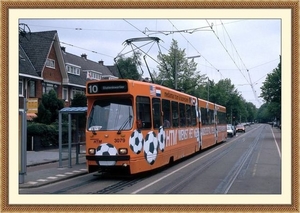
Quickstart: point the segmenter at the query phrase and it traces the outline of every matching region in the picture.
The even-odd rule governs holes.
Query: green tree
[[[51,114],[50,110],[46,109],[43,103],[40,103],[38,107],[38,110],[37,117],[32,120],[39,123],[47,124],[50,124],[51,122]]]
[[[62,100],[58,99],[55,91],[54,90],[50,90],[49,93],[43,94],[41,102],[39,105],[38,110],[37,116],[34,120],[34,121],[39,123],[50,124],[54,122],[58,119],[58,116],[59,110],[63,108],[64,106],[64,104]]]
[[[258,110],[257,113],[256,120],[261,123],[266,123],[273,120],[274,118],[271,114],[268,108],[269,108],[269,104],[268,103],[264,103]]]
[[[281,63],[279,63],[277,67],[273,71],[273,72],[267,75],[266,79],[261,88],[261,92],[260,97],[261,97],[266,101],[270,115],[273,117],[272,121],[275,118],[280,121],[281,119]]]
[[[117,59],[116,64],[122,77],[125,79],[141,80],[141,75],[138,70],[138,68],[141,64],[141,62],[140,58],[141,54],[138,52],[136,52],[132,57],[128,57],[126,58],[122,56]]]
[[[85,95],[86,94],[76,93],[73,98],[71,105],[71,107],[86,107],[87,105],[87,99]]]
[[[212,80],[208,79],[205,85],[203,85],[198,89],[197,96],[208,101],[222,105],[226,107],[227,115],[227,122],[234,124],[238,123],[242,121],[247,121],[249,114],[247,109],[246,102],[238,91],[232,83],[230,79],[223,79],[216,83]]]
[[[257,110],[256,106],[252,103],[250,102],[246,102],[246,109],[248,113],[248,118],[247,116],[246,121],[250,122],[254,122],[256,118],[257,114]]]
[[[200,71],[196,71],[197,65],[193,60],[188,60],[186,56],[185,50],[179,49],[177,41],[173,39],[168,54],[161,54],[157,56],[159,63],[158,67],[159,71],[159,74],[154,73],[154,77],[156,82],[161,82],[163,85],[173,89],[177,89],[189,94],[194,95],[198,87],[203,83],[205,79],[205,75],[200,75]]]

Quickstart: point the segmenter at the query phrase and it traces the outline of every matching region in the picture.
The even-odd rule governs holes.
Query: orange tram
[[[88,171],[92,172],[100,170],[115,169],[125,168],[130,174],[134,174],[155,169],[170,163],[221,142],[227,140],[226,115],[226,108],[216,104],[163,86],[147,82],[119,79],[115,80],[111,80],[91,81],[87,82],[86,93],[88,105],[87,116],[86,141],[86,156]]]

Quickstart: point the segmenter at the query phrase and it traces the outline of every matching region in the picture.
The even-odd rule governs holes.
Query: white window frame
[[[19,91],[18,92],[20,97],[24,97],[24,83],[22,78],[20,81],[19,79]],[[20,90],[21,88],[21,92],[20,94]]]
[[[62,92],[62,97],[63,95],[62,99],[65,99],[63,100],[68,101],[68,88],[67,87],[63,87]],[[66,97],[65,98],[65,96],[66,96]]]
[[[80,76],[80,71],[81,67],[79,66],[78,66],[71,64],[66,64],[66,69],[68,73]]]
[[[46,67],[55,69],[55,60],[48,58],[47,57],[46,66]]]
[[[36,97],[36,81],[31,81],[33,80],[29,81],[29,89],[28,93],[29,97],[33,98]]]
[[[102,78],[102,73],[101,72],[97,72],[92,70],[86,70],[87,74],[87,77],[89,73],[90,77],[88,78],[92,79],[101,80]]]
[[[72,101],[76,93],[84,94],[86,92],[84,90],[73,88],[71,91],[70,97],[71,95],[71,99]]]

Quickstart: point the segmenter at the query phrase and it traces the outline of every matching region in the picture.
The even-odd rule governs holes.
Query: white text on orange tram
[[[199,130],[196,128],[192,128],[190,129],[186,129],[170,130],[166,130],[166,146],[171,146],[177,144],[177,142],[185,140],[194,138],[198,138],[199,134]]]

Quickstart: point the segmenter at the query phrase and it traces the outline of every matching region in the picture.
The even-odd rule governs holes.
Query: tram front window
[[[133,122],[133,114],[132,103],[130,99],[119,99],[113,98],[115,99],[110,99],[98,100],[94,102],[91,112],[88,118],[88,131],[111,130],[128,130],[132,128]]]

